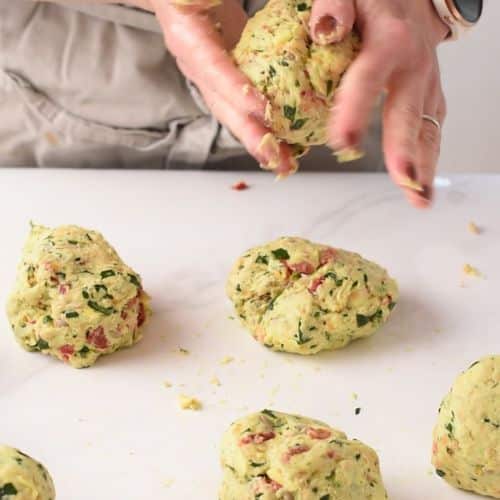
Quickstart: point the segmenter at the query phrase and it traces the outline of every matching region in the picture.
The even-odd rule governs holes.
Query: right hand
[[[286,175],[296,169],[296,163],[287,144],[271,140],[263,140],[265,136],[271,133],[265,122],[265,112],[267,100],[251,83],[249,79],[236,67],[230,53],[238,41],[247,21],[247,16],[237,0],[223,0],[219,6],[210,9],[210,0],[201,0],[196,6],[182,7],[166,0],[129,0],[129,3],[153,11],[156,15],[162,28],[166,45],[184,75],[196,85],[214,116],[231,130],[253,157],[265,168],[274,170],[278,175]]]

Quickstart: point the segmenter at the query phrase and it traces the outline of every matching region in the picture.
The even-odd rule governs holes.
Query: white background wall
[[[443,44],[439,50],[443,84],[448,104],[448,115],[443,134],[443,140],[440,170],[471,171],[493,171],[500,172],[500,0],[486,0],[483,17],[479,26],[464,38],[456,42]]]

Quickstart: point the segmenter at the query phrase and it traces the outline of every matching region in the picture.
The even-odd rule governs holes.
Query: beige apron
[[[196,90],[177,69],[174,59],[165,49],[158,23],[152,14],[136,9],[113,5],[72,4],[71,7],[27,0],[0,0],[0,166],[82,167],[97,168],[256,168],[256,163],[246,155],[238,141],[210,115]],[[359,170],[378,170],[383,167],[379,152],[380,134],[376,126],[366,144],[367,158],[350,167]],[[335,168],[335,163],[328,151],[317,148],[304,164],[316,167]]]

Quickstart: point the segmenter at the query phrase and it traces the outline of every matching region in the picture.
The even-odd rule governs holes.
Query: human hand
[[[432,185],[439,155],[441,138],[440,129],[430,121],[422,119],[423,114],[433,117],[442,125],[446,112],[446,105],[441,85],[436,50],[437,44],[446,37],[448,30],[435,12],[431,0],[315,0],[311,13],[310,26],[311,37],[318,43],[325,44],[340,40],[350,32],[355,21],[361,36],[363,45],[360,53],[346,73],[334,101],[329,128],[330,143],[335,150],[350,150],[358,148],[368,125],[372,111],[380,95],[386,91],[383,113],[383,147],[387,168],[395,183],[402,187],[408,199],[413,205],[423,208],[431,204],[433,192]]]
[[[182,0],[177,0],[177,4],[163,0],[148,0],[162,27],[166,45],[175,58],[180,69],[199,89],[207,105],[218,120],[227,126],[264,168],[273,170],[281,176],[296,170],[296,162],[288,145],[275,140],[265,122],[266,98],[255,89],[248,78],[236,67],[229,51],[236,45],[247,20],[247,15],[236,0],[225,0],[218,6],[211,8],[216,3],[211,0],[200,0],[194,5],[193,0],[189,0],[181,6]]]

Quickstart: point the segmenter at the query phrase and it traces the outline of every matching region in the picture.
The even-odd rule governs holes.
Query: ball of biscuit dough
[[[25,349],[51,355],[77,368],[87,367],[95,363],[100,356],[134,344],[141,338],[144,324],[150,313],[147,295],[144,291],[139,275],[124,263],[116,252],[100,233],[76,226],[61,226],[53,229],[37,225],[33,225],[23,252],[14,289],[8,301],[7,313],[17,340]]]
[[[293,237],[283,237],[267,244],[250,249],[237,260],[230,273],[226,287],[227,293],[234,305],[239,318],[257,340],[272,350],[308,355],[324,350],[341,348],[356,339],[370,336],[386,321],[398,298],[398,286],[383,268],[355,253]]]
[[[44,466],[19,450],[6,446],[0,444],[0,499],[5,500],[55,500],[56,496],[53,480]]]
[[[354,32],[347,36],[343,41],[327,45],[319,45],[313,42],[309,36],[308,27],[312,4],[312,0],[270,0],[263,9],[258,12],[249,20],[233,53],[237,65],[249,78],[255,87],[267,97],[270,103],[267,112],[267,118],[276,137],[294,146],[297,155],[301,155],[308,146],[324,144],[327,138],[326,126],[334,95],[344,73],[355,58],[360,48],[359,38]]]
[[[455,487],[495,498],[500,498],[500,355],[490,355],[474,363],[464,372],[457,377],[450,391],[441,404],[437,421],[433,434],[432,462],[438,475]]]
[[[387,498],[380,471],[378,457],[374,450],[357,440],[349,440],[343,432],[332,428],[325,423],[308,418],[269,410],[265,410],[240,419],[233,423],[223,437],[221,449],[221,463],[223,470],[223,479],[219,494],[219,500],[296,500],[383,500]]]

